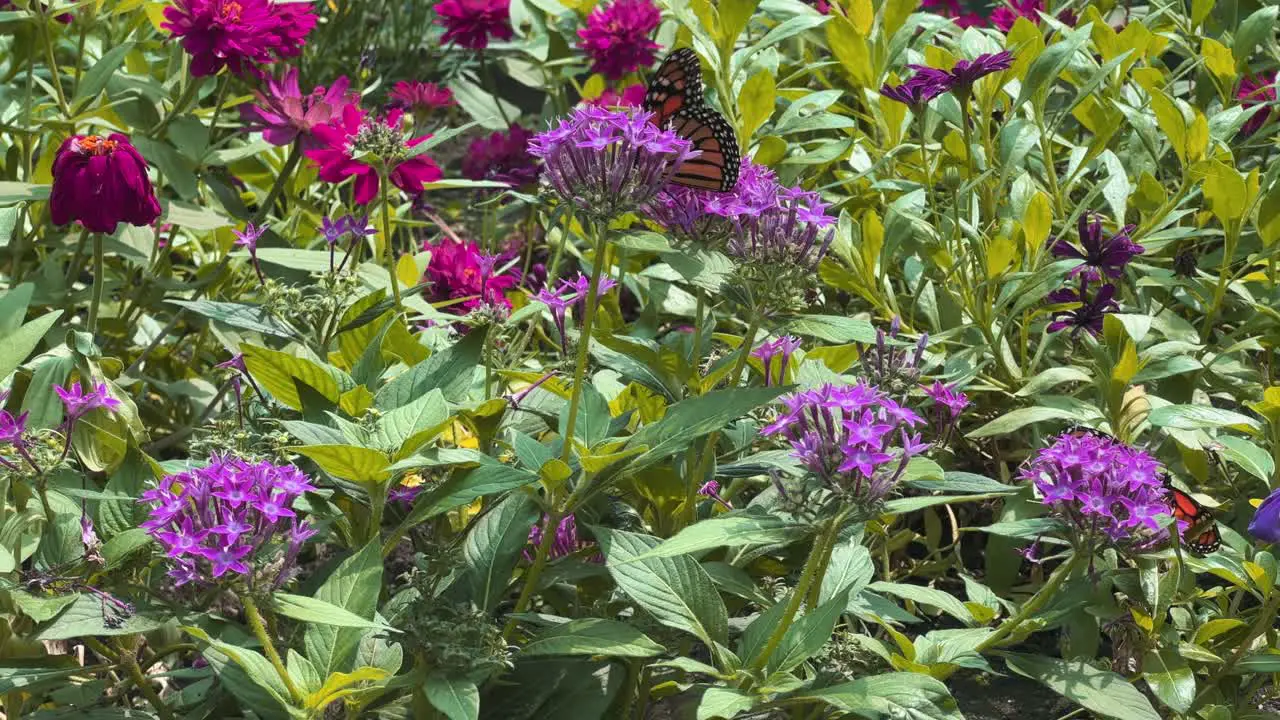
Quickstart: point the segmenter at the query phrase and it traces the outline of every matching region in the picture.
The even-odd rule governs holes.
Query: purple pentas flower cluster
[[[567,312],[570,308],[578,305],[587,297],[590,290],[590,278],[580,273],[574,280],[561,280],[557,289],[544,288],[537,293],[533,299],[544,304],[551,311],[559,335],[562,352],[567,353],[567,339],[566,320]],[[602,275],[597,285],[597,297],[601,296],[617,285],[611,278]]]
[[[581,540],[578,536],[575,515],[569,514],[559,522],[555,531],[554,539],[548,554],[550,560],[562,558],[580,551],[595,547],[594,543]],[[546,525],[549,519],[545,516],[530,529],[527,546],[523,554],[526,562],[533,562],[534,553],[543,540]],[[598,552],[589,554],[585,559],[591,562],[603,562],[603,556]]]
[[[276,577],[267,579],[275,588],[287,581],[303,542],[316,532],[290,508],[295,499],[314,488],[307,476],[292,465],[276,465],[265,461],[253,463],[235,458],[214,456],[205,467],[165,477],[158,486],[143,492],[139,501],[150,505],[150,517],[140,526],[160,544],[173,565],[169,573],[177,586],[193,583],[209,584],[243,579],[253,585],[257,581],[254,561],[275,559],[258,557],[280,535],[284,536],[284,558]]]
[[[778,187],[773,204],[755,214],[747,213],[733,216],[734,230],[726,246],[727,253],[741,263],[755,266],[760,270],[786,268],[807,273],[816,267],[827,251],[833,235],[835,218],[827,214],[827,205],[817,192],[806,191],[798,187]]]
[[[773,171],[744,159],[741,164],[737,185],[730,192],[718,192],[677,185],[670,185],[662,189],[645,208],[647,214],[674,235],[677,240],[689,242],[712,248],[723,247],[734,234],[734,218],[758,216],[778,206],[781,187]]]
[[[784,408],[772,423],[761,430],[763,436],[780,436],[792,446],[793,456],[831,491],[865,510],[870,510],[888,495],[900,479],[911,458],[929,447],[913,429],[924,423],[923,418],[872,385],[860,382],[853,385],[824,385],[818,388],[785,395],[780,400]]]
[[[1103,435],[1090,433],[1068,433],[1061,436],[1050,446],[1040,451],[1021,472],[1021,477],[1031,482],[1042,502],[1070,524],[1070,536],[1086,547],[1100,543],[1133,546],[1167,537],[1166,524],[1172,514],[1160,464],[1148,454]]]
[[[766,386],[786,384],[787,371],[791,356],[800,346],[800,340],[792,336],[784,336],[775,340],[762,343],[751,352],[751,356],[760,360],[763,366],[763,373]],[[773,369],[773,359],[778,357],[778,369],[775,376]]]
[[[933,431],[941,445],[949,440],[962,413],[972,404],[967,395],[959,390],[953,385],[935,381],[932,385],[923,387],[925,395],[933,401]]]
[[[609,109],[591,106],[580,106],[555,127],[535,136],[529,143],[529,153],[545,161],[543,178],[562,199],[591,216],[602,219],[610,219],[648,204],[660,190],[666,186],[680,164],[696,156],[688,140],[669,130],[660,129],[651,122],[651,113]]]

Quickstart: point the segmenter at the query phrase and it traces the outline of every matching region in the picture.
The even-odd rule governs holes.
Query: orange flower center
[[[79,139],[77,148],[80,153],[100,156],[110,154],[116,150],[118,142],[114,140],[108,139],[95,135],[88,135]]]
[[[242,10],[242,6],[237,2],[232,1],[220,4],[217,14],[219,20],[226,22],[226,21],[235,22],[241,20]]]

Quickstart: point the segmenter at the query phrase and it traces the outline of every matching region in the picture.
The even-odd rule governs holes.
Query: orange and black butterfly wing
[[[1221,535],[1211,512],[1188,494],[1172,486],[1166,477],[1166,485],[1170,493],[1169,500],[1172,513],[1177,520],[1188,523],[1188,527],[1183,533],[1183,542],[1196,555],[1206,555],[1215,551],[1221,546]]]
[[[691,49],[681,48],[669,54],[649,84],[643,103],[644,110],[654,113],[653,123],[662,128],[679,112],[686,107],[703,107],[703,85],[699,60]]]
[[[671,182],[689,187],[706,190],[724,192],[733,190],[737,182],[741,161],[738,143],[734,130],[718,112],[706,106],[695,106],[681,109],[667,122],[667,127],[680,136],[690,141],[692,148],[700,153],[695,157],[686,161],[677,168]]]

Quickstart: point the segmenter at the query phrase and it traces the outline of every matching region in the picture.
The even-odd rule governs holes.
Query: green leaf
[[[1123,720],[1160,720],[1161,716],[1155,710],[1148,699],[1121,676],[1113,672],[1098,669],[1082,660],[1069,661],[1037,655],[1002,653],[1009,667],[1017,673],[1036,680],[1101,717]]]
[[[11,205],[15,203],[47,200],[50,196],[52,185],[5,181],[0,181],[0,205]]]
[[[713,687],[708,687],[701,697],[696,712],[696,720],[712,720],[719,719],[730,720],[743,712],[750,710],[754,704],[753,697],[749,694],[733,688]]]
[[[88,636],[106,636],[127,635],[152,631],[165,625],[166,621],[147,612],[139,612],[132,615],[123,623],[107,623],[104,618],[102,600],[90,594],[80,594],[76,600],[61,613],[47,626],[34,633],[33,639],[43,641],[66,640]]]
[[[451,720],[477,720],[479,716],[480,699],[478,689],[473,681],[461,678],[453,678],[438,672],[432,672],[427,678],[423,687],[424,692],[430,704],[443,713]]]
[[[7,378],[14,370],[20,366],[37,346],[62,314],[61,309],[47,313],[23,325],[16,331],[0,338],[0,380]]]
[[[856,539],[851,539],[837,545],[833,548],[826,572],[823,577],[820,589],[819,602],[824,603],[841,593],[848,591],[848,596],[857,596],[871,580],[874,575],[874,567],[869,550]]]
[[[1025,385],[1015,393],[1015,397],[1026,397],[1039,395],[1052,388],[1064,383],[1073,382],[1088,382],[1093,378],[1086,370],[1072,366],[1049,368],[1029,379]]]
[[[374,628],[392,630],[386,625],[366,619],[332,603],[320,599],[287,593],[277,592],[272,595],[272,607],[279,614],[301,621],[348,628]]]
[[[120,67],[125,57],[135,47],[133,42],[125,42],[113,47],[102,55],[98,60],[90,65],[77,86],[73,102],[77,105],[95,98],[101,93],[111,78]]]
[[[697,562],[686,556],[658,558],[632,562],[634,558],[658,545],[659,539],[646,535],[597,527],[592,529],[603,548],[608,569],[621,590],[664,625],[688,632],[698,637],[710,646],[714,643],[726,644],[728,634],[727,611],[710,577]]]
[[[392,463],[385,454],[376,450],[348,445],[312,445],[295,447],[293,450],[313,460],[324,470],[335,477],[364,484],[382,483],[390,478],[389,468]]]
[[[35,595],[19,590],[10,590],[9,595],[18,609],[37,623],[45,622],[55,617],[64,609],[71,604],[79,597],[79,593],[59,596]]]
[[[787,521],[754,508],[724,513],[688,526],[653,549],[629,561],[634,562],[653,558],[679,556],[723,546],[733,547],[747,545],[768,545],[788,543],[806,535],[809,531],[807,526]]]
[[[784,330],[778,331],[813,337],[832,343],[875,343],[877,338],[876,328],[868,321],[839,316],[815,315],[802,315],[787,322]]]
[[[471,601],[483,611],[489,613],[504,596],[523,548],[527,545],[531,528],[540,516],[537,505],[527,494],[513,493],[500,502],[478,520],[466,537],[463,549],[467,576],[471,590]]]
[[[1159,700],[1171,709],[1179,713],[1187,713],[1194,701],[1196,693],[1196,682],[1194,674],[1188,663],[1175,650],[1167,649],[1160,651],[1147,651],[1142,662],[1143,675],[1152,691]]]
[[[841,711],[872,720],[883,718],[910,718],[914,720],[963,720],[945,685],[931,677],[919,673],[897,672],[864,678],[831,686],[817,691],[800,694],[792,699],[821,701]]]
[[[868,587],[873,591],[892,595],[921,604],[929,605],[942,610],[966,625],[973,625],[975,620],[972,614],[963,602],[946,592],[933,588],[917,585],[883,582],[874,582]]]
[[[1241,427],[1257,430],[1260,424],[1254,418],[1238,413],[1205,405],[1168,405],[1152,409],[1147,419],[1153,426],[1178,430],[1190,430],[1225,427]]]
[[[451,347],[434,355],[391,381],[376,394],[375,405],[379,410],[388,411],[406,405],[435,389],[440,389],[447,401],[456,402],[463,399],[471,383],[472,374],[479,363],[484,344],[485,333],[478,329],[469,333]]]
[[[150,546],[153,542],[151,536],[144,530],[140,528],[131,528],[113,536],[103,544],[101,552],[107,563],[107,569],[112,569],[136,552]]]
[[[648,450],[629,463],[629,470],[635,471],[682,451],[699,438],[722,428],[727,424],[777,397],[785,390],[780,387],[767,388],[746,388],[715,391],[681,401],[671,406],[660,420],[644,427],[630,438],[627,448],[646,446]]]
[[[338,369],[309,360],[259,346],[243,344],[241,348],[248,373],[281,403],[294,410],[303,410],[303,405],[295,381],[312,388],[331,403],[338,404],[342,393],[353,388],[355,383]]]
[[[553,627],[522,648],[521,656],[542,655],[580,655],[641,658],[658,656],[665,652],[665,648],[627,623],[601,618],[579,618]]]
[[[786,672],[795,668],[818,652],[831,637],[835,626],[846,609],[848,602],[849,592],[847,588],[794,622],[788,629],[770,659],[769,666],[777,671]]]
[[[411,453],[431,439],[430,432],[438,432],[444,429],[441,425],[450,417],[449,407],[440,389],[434,389],[408,404],[397,408],[381,416],[373,429],[372,440],[380,448],[400,458]]]
[[[1070,420],[1077,421],[1082,419],[1077,414],[1064,409],[1044,407],[1033,407],[1016,409],[1002,414],[998,417],[966,435],[971,438],[980,438],[1008,434],[1030,424],[1052,420]]]
[[[201,300],[190,301],[174,300],[167,300],[168,303],[182,307],[196,314],[229,326],[287,339],[296,338],[296,332],[286,324],[260,307],[236,303]]]
[[[16,690],[34,694],[37,689],[54,684],[62,684],[68,679],[77,675],[87,674],[85,668],[75,667],[64,669],[51,669],[47,667],[0,667],[0,694],[6,693]]]
[[[477,498],[509,491],[536,482],[539,475],[523,469],[486,460],[483,464],[467,472],[456,474],[424,497],[417,499],[413,509],[405,521],[405,525],[411,525],[469,503]]]
[[[479,86],[458,76],[448,84],[459,107],[481,126],[489,130],[506,130],[507,124],[504,117],[519,117],[520,110],[506,101],[494,96]]]
[[[1225,449],[1220,453],[1225,457],[1261,481],[1268,483],[1274,470],[1274,461],[1270,454],[1253,443],[1241,438],[1230,435],[1222,435],[1216,439]]]
[[[1060,41],[1044,49],[1031,64],[1022,82],[1021,90],[1013,107],[1018,107],[1051,84],[1070,64],[1074,56],[1089,39],[1092,25],[1087,24],[1065,34]]]
[[[343,561],[314,594],[315,599],[340,607],[357,616],[370,619],[374,617],[381,588],[382,566],[381,544],[375,539],[357,553]],[[326,677],[333,672],[348,672],[351,668],[364,630],[315,624],[307,627],[303,637],[306,655],[322,676]]]

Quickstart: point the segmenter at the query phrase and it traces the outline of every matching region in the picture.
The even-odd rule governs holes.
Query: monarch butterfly
[[[682,163],[673,176],[672,183],[694,188],[722,192],[732,191],[736,185],[741,161],[739,147],[734,130],[720,113],[705,104],[699,59],[692,50],[683,47],[669,54],[648,86],[643,105],[645,110],[653,113],[652,122],[659,127],[668,128],[691,143],[693,149],[699,152],[698,156]]]
[[[1212,512],[1188,494],[1173,486],[1169,475],[1163,474],[1163,483],[1167,491],[1171,512],[1177,521],[1188,523],[1188,527],[1182,532],[1182,541],[1195,555],[1207,555],[1219,549],[1221,545],[1221,537]],[[1082,425],[1074,425],[1067,430],[1066,434],[1079,438],[1088,435],[1115,440],[1109,433]],[[1213,449],[1205,448],[1211,453]]]

